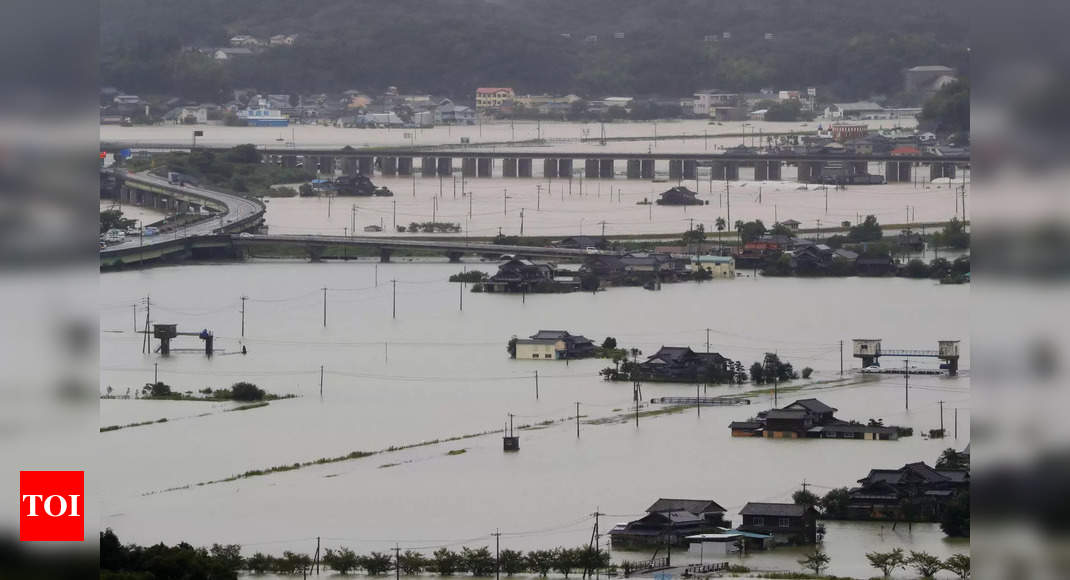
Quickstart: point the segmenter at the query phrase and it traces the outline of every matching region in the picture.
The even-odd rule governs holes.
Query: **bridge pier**
[[[697,177],[697,161],[693,160],[684,160],[682,170],[683,168],[683,178],[687,180],[695,180]]]
[[[525,177],[529,178],[533,176],[533,160],[530,158],[521,158],[517,160],[518,166],[518,176],[522,178]]]
[[[437,159],[434,157],[423,157],[421,165],[421,173],[423,177],[432,177],[436,176],[437,170]]]
[[[517,171],[518,167],[517,158],[504,158],[503,161],[503,177],[510,178],[515,178],[519,175]]]
[[[295,168],[297,165],[297,156],[293,155],[283,155],[281,159],[283,167],[290,168]]]
[[[326,246],[320,245],[310,244],[308,247],[309,258],[311,262],[322,262],[322,257],[326,250]]]
[[[824,162],[816,161],[800,161],[798,165],[798,181],[805,183],[813,183],[820,182],[823,172]]]
[[[543,164],[543,177],[558,177],[558,160],[554,158],[545,158]]]
[[[388,248],[380,248],[380,263],[389,263],[393,250]]]
[[[414,161],[412,157],[399,157],[397,160],[397,173],[401,176],[411,176],[413,173],[413,169]]]
[[[599,162],[600,171],[599,172],[599,177],[605,179],[610,179],[614,178],[614,159],[601,159]]]
[[[642,159],[640,165],[640,179],[653,179],[655,176],[655,160],[651,159]]]
[[[600,174],[600,167],[598,159],[586,159],[585,162],[584,177],[589,179],[598,178]]]
[[[756,161],[754,168],[754,179],[757,181],[767,181],[769,178],[769,163],[765,161]]]
[[[677,159],[669,159],[669,181],[678,181],[682,179],[683,175],[682,161]]]
[[[850,163],[850,173],[853,175],[868,175],[868,162],[864,161],[855,161]]]
[[[956,167],[952,164],[946,163],[930,163],[930,181],[934,180],[938,178],[946,177],[954,179]]]
[[[782,180],[782,161],[767,161],[768,175],[768,179],[773,181],[777,181]]]
[[[725,180],[726,170],[726,166],[725,162],[721,161],[712,161],[711,164],[711,172],[713,180],[721,181]]]
[[[359,157],[357,159],[359,171],[362,175],[373,176],[374,172],[374,159],[371,157]]]
[[[321,156],[319,162],[319,172],[333,177],[335,170],[335,158],[332,156]]]
[[[380,157],[379,160],[381,171],[384,176],[397,176],[397,167],[398,157]]]
[[[358,169],[358,163],[356,158],[352,157],[342,157],[341,160],[342,173],[345,175],[353,175],[357,173]]]
[[[573,160],[570,158],[564,158],[559,160],[558,169],[558,176],[565,178],[571,178],[573,174]]]
[[[476,173],[476,167],[477,163],[475,158],[462,158],[462,176],[467,177],[475,177]]]
[[[639,179],[641,175],[641,160],[637,159],[628,159],[626,163],[626,175],[627,179]]]
[[[463,255],[462,252],[455,251],[447,252],[447,254],[450,263],[459,263]]]
[[[493,158],[477,158],[477,177],[493,177]]]
[[[453,172],[453,159],[449,157],[439,157],[437,161],[437,171],[439,176],[452,176]]]

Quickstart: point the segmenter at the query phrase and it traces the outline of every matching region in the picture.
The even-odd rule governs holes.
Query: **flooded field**
[[[938,339],[962,339],[962,368],[969,369],[968,287],[905,279],[754,279],[665,285],[661,292],[621,287],[598,293],[516,296],[465,293],[445,279],[463,266],[452,263],[314,263],[279,261],[166,267],[102,275],[101,390],[122,394],[158,377],[180,392],[250,380],[272,393],[301,395],[247,411],[225,412],[226,403],[101,400],[101,426],[168,419],[163,422],[101,434],[102,527],[111,527],[127,542],[241,543],[247,552],[313,551],[315,539],[363,550],[493,544],[488,534],[501,527],[503,548],[527,549],[586,543],[596,510],[603,512],[602,529],[633,518],[659,497],[700,497],[718,501],[738,525],[738,511],[746,501],[788,501],[805,479],[818,493],[853,483],[874,467],[896,468],[913,461],[933,462],[942,450],[969,442],[969,377],[913,376],[906,410],[902,376],[862,377],[850,355],[850,338],[880,336],[888,347],[934,348]],[[751,406],[691,408],[633,419],[631,384],[604,382],[597,373],[610,361],[512,361],[505,350],[508,339],[551,327],[601,340],[608,335],[649,355],[665,344],[705,349],[708,328],[711,349],[748,366],[770,350],[796,365],[815,369],[812,379],[783,384],[777,403],[813,396],[839,409],[838,417],[913,426],[917,435],[890,442],[831,440],[779,441],[731,438],[727,425],[773,405],[772,392],[754,395]],[[967,548],[945,540],[936,525],[915,525],[912,533],[869,524],[829,523],[825,545],[833,573],[871,576],[863,552],[900,546],[944,555]],[[146,296],[150,296],[152,322],[179,324],[179,331],[213,330],[220,353],[206,359],[196,337],[180,337],[170,358],[141,353]],[[518,423],[539,427],[521,431],[521,452],[504,455],[498,433],[384,452],[388,449],[501,429],[510,412]],[[251,470],[342,456],[355,451],[380,452],[370,456],[201,486]],[[746,557],[762,567],[796,570],[797,551],[781,550]],[[696,385],[643,384],[643,398],[695,395]],[[942,399],[948,430],[958,408],[958,439],[928,440],[919,433],[939,426]],[[706,394],[739,393],[752,387],[715,386]],[[466,267],[494,271],[495,263],[467,263]],[[848,373],[839,375],[841,339]],[[580,402],[580,438],[576,437],[576,402]],[[245,302],[245,337],[241,328],[242,295]]]

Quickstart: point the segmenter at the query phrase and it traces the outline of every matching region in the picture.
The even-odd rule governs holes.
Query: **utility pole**
[[[954,408],[954,436],[957,441],[958,427],[958,408]]]
[[[149,336],[150,319],[151,311],[151,296],[147,295],[145,300],[146,302],[146,314],[143,338],[143,354],[149,351],[148,350],[150,341]]]
[[[520,212],[520,236],[524,236],[524,208],[522,208]]]
[[[725,194],[727,217],[727,222],[731,228],[732,226],[731,216],[730,201],[730,190],[729,186],[727,166],[726,165],[725,172]]]
[[[492,534],[495,538],[496,545],[495,556],[495,576],[496,580],[500,580],[500,538],[501,534],[500,529],[496,529],[496,533]]]
[[[539,398],[539,388],[538,371],[536,370],[534,374],[536,400],[540,399]]]
[[[904,359],[905,383],[905,406],[906,410],[909,410],[909,365],[908,360]]]
[[[508,197],[507,193],[507,189],[503,189],[503,216],[508,214],[507,213],[507,201]]]
[[[843,342],[842,338],[839,342],[840,358],[840,375],[843,375],[844,366],[843,347]]]
[[[320,572],[320,538],[318,535],[316,539],[317,540],[317,544],[314,558],[316,573],[318,576]]]
[[[321,365],[320,370],[320,374],[319,393],[322,401],[323,396],[324,374],[324,367],[325,366]]]
[[[463,302],[464,288],[465,284],[463,281],[463,277],[466,272],[466,266],[462,273],[462,280],[458,287],[459,287],[459,310],[463,312]]]
[[[396,543],[395,548],[395,576],[396,580],[400,580],[400,548]]]
[[[937,403],[939,403],[940,411],[940,430],[943,435],[944,428],[944,401],[942,400]]]
[[[159,383],[158,376],[158,362],[154,362],[154,384],[158,384]]]
[[[354,203],[351,208],[351,220],[350,235],[355,236],[356,226],[356,221],[357,207]]]
[[[600,222],[601,226],[601,237],[604,238],[605,236],[605,231],[606,223],[608,223],[604,220]]]
[[[392,279],[392,318],[396,318],[396,279]]]
[[[576,430],[577,438],[580,439],[580,403],[576,401]]]
[[[696,382],[696,406],[697,416],[701,418],[701,411],[700,390],[700,386]]]
[[[392,200],[392,218],[394,229],[395,232],[397,227],[396,216],[396,200]]]
[[[324,328],[327,324],[327,287],[322,287],[323,297],[323,318],[322,322]]]
[[[245,333],[245,305],[248,298],[246,295],[242,295],[241,298],[241,337],[245,338],[244,337]]]
[[[710,328],[706,328],[706,353],[710,353],[710,333],[711,329]]]

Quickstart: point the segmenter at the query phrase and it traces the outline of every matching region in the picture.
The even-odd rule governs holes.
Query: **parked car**
[[[158,235],[159,229],[152,226],[148,226],[143,229],[142,234],[145,236],[153,236]]]
[[[585,248],[585,253],[588,254],[598,254],[599,252],[598,248],[591,246]]]

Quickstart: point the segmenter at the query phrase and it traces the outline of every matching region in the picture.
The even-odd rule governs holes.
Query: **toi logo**
[[[20,541],[84,541],[84,471],[20,471]]]

